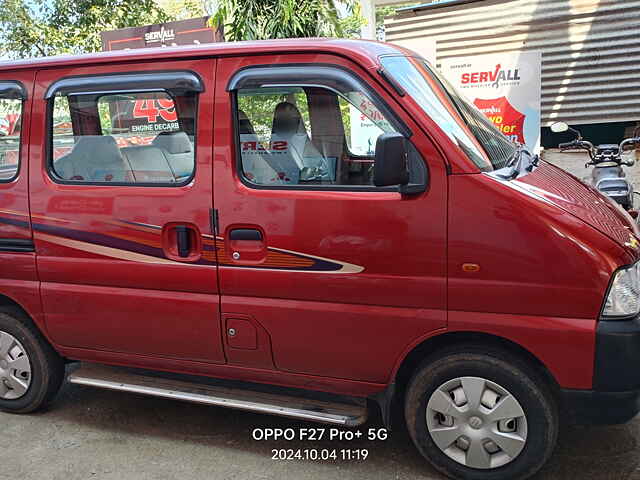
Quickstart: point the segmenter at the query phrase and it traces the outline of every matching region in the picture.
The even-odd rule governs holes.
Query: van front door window
[[[281,86],[255,89],[239,89],[237,99],[238,144],[244,178],[254,184],[265,186],[311,185],[373,186],[373,175],[376,141],[381,134],[396,131],[378,108],[364,93],[356,91],[340,93],[325,88],[312,86]]]

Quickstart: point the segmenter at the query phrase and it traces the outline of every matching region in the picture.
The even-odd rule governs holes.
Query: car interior
[[[53,169],[62,180],[96,183],[109,182],[138,183],[180,183],[190,178],[194,170],[194,151],[193,118],[183,122],[179,120],[174,124],[148,124],[154,127],[158,125],[162,127],[177,127],[157,133],[153,130],[136,135],[131,128],[131,124],[110,131],[102,126],[95,98],[83,98],[81,102],[69,97],[69,112],[73,133],[53,135],[54,152]],[[123,113],[119,111],[117,115],[120,120],[132,118],[131,111]],[[179,112],[179,104],[175,108]],[[69,136],[73,139],[72,145]]]
[[[350,106],[341,105],[337,94],[326,89],[315,87],[281,89],[275,92],[240,91],[237,114],[241,161],[245,177],[252,182],[259,184],[352,185],[372,185],[373,155],[356,155],[351,152],[348,145]],[[301,112],[303,108],[306,112],[306,122]]]

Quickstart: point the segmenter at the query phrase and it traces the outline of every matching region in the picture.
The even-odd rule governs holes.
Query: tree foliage
[[[209,6],[207,1],[201,0],[156,0],[156,2],[167,15],[173,19],[178,20],[182,20],[205,16],[207,14]]]
[[[229,41],[252,40],[304,37],[341,37],[354,33],[358,21],[359,11],[355,6],[356,2],[352,0],[347,3],[347,8],[351,10],[349,16],[342,18],[339,14],[334,0],[220,0],[212,20],[214,26],[224,25],[225,39]]]
[[[351,0],[343,3],[344,15],[340,18],[340,23],[342,27],[344,37],[349,38],[360,38],[361,29],[365,25],[366,21],[362,15],[361,10],[361,4],[359,0]]]
[[[100,31],[165,22],[173,19],[159,7],[154,0],[52,0],[48,1],[26,0],[0,0],[0,53],[7,57],[20,58],[68,53],[80,53],[97,51],[101,49]]]
[[[11,58],[17,58],[93,52],[101,49],[100,32],[104,31],[209,15],[213,15],[212,22],[213,26],[225,25],[225,37],[227,41],[279,38],[308,37],[357,37],[363,23],[358,0],[130,0],[0,0],[0,55]]]

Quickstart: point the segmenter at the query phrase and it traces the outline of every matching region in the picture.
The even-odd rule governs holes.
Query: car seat
[[[54,172],[64,180],[71,180],[91,182],[129,182],[133,180],[132,172],[123,158],[114,138],[110,136],[81,136],[76,139],[76,143],[68,154],[54,161]]]
[[[244,111],[238,110],[238,129],[240,140],[240,152],[242,160],[242,166],[245,176],[254,183],[261,185],[280,185],[290,183],[297,183],[298,175],[294,177],[283,174],[283,167],[278,160],[276,155],[268,151],[259,139],[255,132],[253,126]]]
[[[324,158],[311,141],[307,133],[300,111],[294,104],[285,101],[278,104],[274,111],[271,140],[273,145],[277,142],[286,142],[286,148],[281,159],[288,169],[294,166],[302,173],[303,179],[305,172],[309,171],[318,172],[322,171],[326,173],[328,169]]]
[[[175,132],[160,132],[152,142],[152,145],[161,149],[164,153],[167,159],[177,181],[189,177],[193,172],[195,159],[191,141],[188,135],[183,131]]]

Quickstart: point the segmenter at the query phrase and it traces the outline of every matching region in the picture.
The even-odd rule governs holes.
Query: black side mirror
[[[374,170],[374,185],[380,187],[398,185],[407,185],[409,182],[409,173],[407,163],[407,146],[405,138],[401,133],[386,133],[379,136],[376,143]]]

